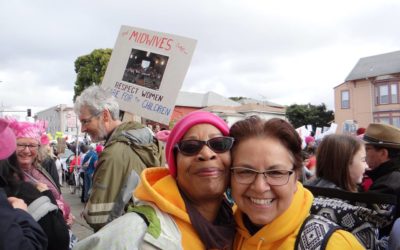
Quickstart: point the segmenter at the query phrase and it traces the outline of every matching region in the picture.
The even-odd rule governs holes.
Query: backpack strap
[[[327,243],[330,237],[336,230],[341,229],[341,227],[329,220],[322,216],[310,214],[303,223],[296,238],[295,246],[295,250],[321,250],[326,249]]]

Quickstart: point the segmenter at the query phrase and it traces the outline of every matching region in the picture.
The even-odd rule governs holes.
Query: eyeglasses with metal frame
[[[292,170],[276,170],[258,171],[250,168],[242,167],[233,167],[230,169],[233,176],[236,181],[241,184],[250,184],[254,182],[259,174],[263,175],[264,179],[269,185],[274,186],[280,186],[285,185],[288,183],[290,176],[295,172]]]
[[[99,116],[102,112],[103,111],[101,111],[97,113],[93,115],[92,115],[88,118],[80,120],[81,125],[82,127],[86,125],[91,122],[91,120],[95,117]]]
[[[209,141],[193,140],[184,140],[177,143],[175,147],[176,147],[179,152],[186,156],[193,156],[197,154],[202,150],[203,146],[207,145],[213,152],[218,153],[222,153],[226,152],[230,150],[233,144],[234,140],[234,138],[226,136],[220,136],[222,137],[217,137],[207,140]]]

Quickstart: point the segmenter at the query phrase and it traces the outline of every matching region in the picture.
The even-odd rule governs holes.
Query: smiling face
[[[259,226],[263,226],[270,223],[287,210],[291,203],[294,195],[297,189],[296,180],[296,174],[290,175],[288,184],[280,186],[272,186],[267,183],[263,175],[259,174],[256,178],[253,183],[247,185],[238,183],[232,175],[231,180],[232,195],[239,209],[248,216],[252,223]],[[293,170],[293,158],[289,151],[276,139],[269,137],[266,138],[252,137],[242,141],[236,146],[232,153],[233,160],[232,167],[244,167],[263,172],[269,170]]]
[[[102,112],[96,115],[97,114],[91,114],[89,108],[85,106],[81,108],[81,111],[79,117],[79,118],[81,122],[81,130],[84,134],[85,132],[89,134],[91,139],[93,142],[97,142],[102,141],[106,139],[108,134],[106,129],[104,120],[102,118]]]
[[[36,139],[28,138],[18,138],[17,141],[17,145],[16,154],[18,163],[22,169],[29,169],[34,165],[32,165],[36,158],[37,158],[39,145],[38,141]]]
[[[364,173],[368,166],[366,163],[366,152],[364,144],[355,154],[349,167],[349,172],[350,178],[353,184],[361,184],[363,177]]]
[[[186,156],[179,152],[178,151],[176,160],[177,164],[177,182],[182,191],[193,201],[200,201],[206,199],[210,199],[221,198],[227,187],[229,179],[229,168],[231,161],[230,152],[228,151],[224,153],[215,153],[207,146],[203,146],[200,152],[192,156]],[[223,134],[214,126],[207,124],[197,124],[187,131],[182,140],[188,140],[192,139],[196,140],[207,141],[212,138],[219,137]]]

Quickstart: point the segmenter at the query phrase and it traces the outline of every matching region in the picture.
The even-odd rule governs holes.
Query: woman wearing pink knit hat
[[[14,165],[18,165],[22,169],[24,176],[24,180],[32,183],[37,186],[39,190],[48,189],[51,191],[59,206],[63,213],[66,223],[70,226],[73,222],[73,216],[71,213],[70,206],[64,199],[59,188],[51,176],[38,162],[38,153],[42,135],[45,129],[46,125],[44,122],[37,122],[33,123],[29,122],[21,122],[14,120],[10,120],[10,126],[17,138],[17,149],[15,153],[16,159]]]
[[[128,213],[110,223],[97,233],[78,243],[76,249],[118,249],[115,241],[126,249],[135,249],[139,245],[154,245],[161,249],[231,249],[235,232],[234,220],[231,207],[224,196],[229,180],[229,169],[231,162],[230,149],[233,144],[233,138],[229,137],[229,129],[226,123],[220,118],[212,113],[201,111],[195,111],[187,115],[178,122],[170,132],[166,146],[166,156],[169,167],[147,168],[141,173],[141,180],[133,195],[140,201],[131,210],[137,213]],[[146,217],[147,222],[152,225],[154,230],[161,233],[155,237],[151,236],[145,222],[141,217]],[[134,239],[131,234],[123,234],[127,231],[139,236]],[[106,240],[111,236],[113,241]]]
[[[16,137],[16,151],[8,158],[6,163],[2,167],[0,174],[1,178],[6,182],[4,189],[8,196],[14,196],[23,200],[28,206],[28,211],[31,215],[39,224],[47,236],[48,241],[48,245],[46,249],[61,249],[65,250],[69,249],[71,237],[69,229],[63,216],[64,211],[68,212],[67,219],[69,214],[69,206],[64,201],[62,196],[54,182],[48,173],[38,163],[38,152],[40,145],[41,134],[44,130],[43,123],[19,122],[15,120],[11,120],[9,125]]]
[[[7,166],[9,165],[6,159],[16,150],[16,141],[14,133],[9,127],[9,122],[1,117],[0,119],[0,219],[1,223],[0,232],[0,249],[14,249],[18,250],[31,249],[47,249],[47,238],[40,226],[27,212],[28,208],[27,204],[21,199],[14,196],[8,196],[4,189],[8,185],[7,181],[3,178],[2,174]]]

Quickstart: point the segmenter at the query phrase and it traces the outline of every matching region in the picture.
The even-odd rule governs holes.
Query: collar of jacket
[[[400,171],[400,159],[392,159],[383,163],[376,168],[367,172],[367,175],[374,181],[382,176],[386,175],[394,171]]]
[[[128,143],[129,139],[126,136],[121,133],[124,131],[125,131],[143,128],[144,126],[141,124],[137,122],[129,121],[131,122],[126,122],[122,123],[115,128],[110,134],[108,138],[106,139],[105,146],[106,147],[116,141],[127,141]]]
[[[313,196],[311,192],[302,186],[301,182],[297,182],[297,190],[289,207],[285,212],[276,218],[269,224],[266,225],[253,235],[250,235],[243,222],[243,213],[238,209],[235,213],[235,219],[237,223],[237,232],[235,242],[235,246],[239,247],[236,249],[257,249],[261,247],[272,246],[278,242],[283,241],[290,245],[294,246],[296,238],[296,232],[300,227],[309,214],[313,200]]]

